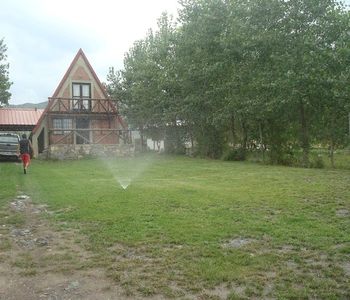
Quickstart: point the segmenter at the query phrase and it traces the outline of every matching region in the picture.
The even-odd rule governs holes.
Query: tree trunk
[[[143,127],[141,124],[140,129],[140,133],[141,145],[141,149],[142,151],[146,149],[147,149],[147,141],[145,144],[143,131]]]
[[[262,154],[262,161],[265,162],[265,155],[263,154],[265,153],[264,149],[265,151],[264,146],[263,139],[262,126],[260,122],[259,126],[260,140],[260,146]]]
[[[308,167],[309,165],[309,140],[308,133],[307,122],[304,105],[303,104],[301,100],[300,102],[300,110],[301,130],[301,140],[302,144],[303,154],[302,158],[303,162],[302,162],[304,167]]]
[[[332,135],[330,138],[330,156],[331,164],[331,168],[335,168],[334,157],[334,143]]]
[[[191,152],[190,156],[194,156],[195,151],[194,146],[194,140],[192,132],[192,129],[190,129],[189,132],[191,144]]]
[[[235,126],[235,120],[234,113],[232,113],[231,118],[231,129],[233,141],[233,148],[236,148],[237,144],[237,138]]]
[[[244,151],[245,152],[247,148],[248,131],[248,126],[244,118],[242,117],[241,123],[242,125],[242,137],[243,135],[242,147]]]

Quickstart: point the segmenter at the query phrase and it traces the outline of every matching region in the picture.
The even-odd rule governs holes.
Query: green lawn
[[[243,162],[229,162],[157,155],[149,155],[130,159],[91,159],[79,161],[59,162],[33,160],[27,175],[23,175],[21,167],[12,163],[0,163],[1,192],[0,199],[1,206],[7,206],[20,189],[30,195],[35,203],[48,205],[47,209],[55,212],[46,216],[54,225],[78,229],[87,238],[79,242],[94,254],[86,264],[76,268],[104,267],[107,275],[123,286],[127,294],[140,293],[146,296],[161,294],[169,298],[186,298],[187,293],[198,293],[224,286],[228,291],[226,299],[328,299],[350,299],[350,169],[310,169],[272,166]],[[208,294],[205,299],[215,299]]]

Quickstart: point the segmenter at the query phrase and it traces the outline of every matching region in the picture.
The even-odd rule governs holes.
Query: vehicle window
[[[13,143],[18,143],[18,139],[16,137],[12,136],[0,136],[0,142]]]

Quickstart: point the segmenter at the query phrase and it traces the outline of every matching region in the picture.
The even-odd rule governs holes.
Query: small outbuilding
[[[19,108],[0,108],[0,132],[30,132],[34,129],[38,122],[41,116],[44,111],[43,109]]]

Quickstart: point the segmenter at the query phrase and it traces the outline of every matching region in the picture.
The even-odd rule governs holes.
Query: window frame
[[[65,129],[73,129],[73,120],[70,118],[55,118],[51,121],[53,121],[54,135],[66,135],[70,133],[72,131],[68,130],[62,130]],[[56,129],[62,129],[60,130],[54,130]]]
[[[72,86],[73,110],[91,110],[91,100],[87,100],[92,98],[91,97],[91,83],[72,82]],[[74,99],[84,99],[82,100],[76,100]],[[86,87],[88,87],[88,90],[85,90]]]

